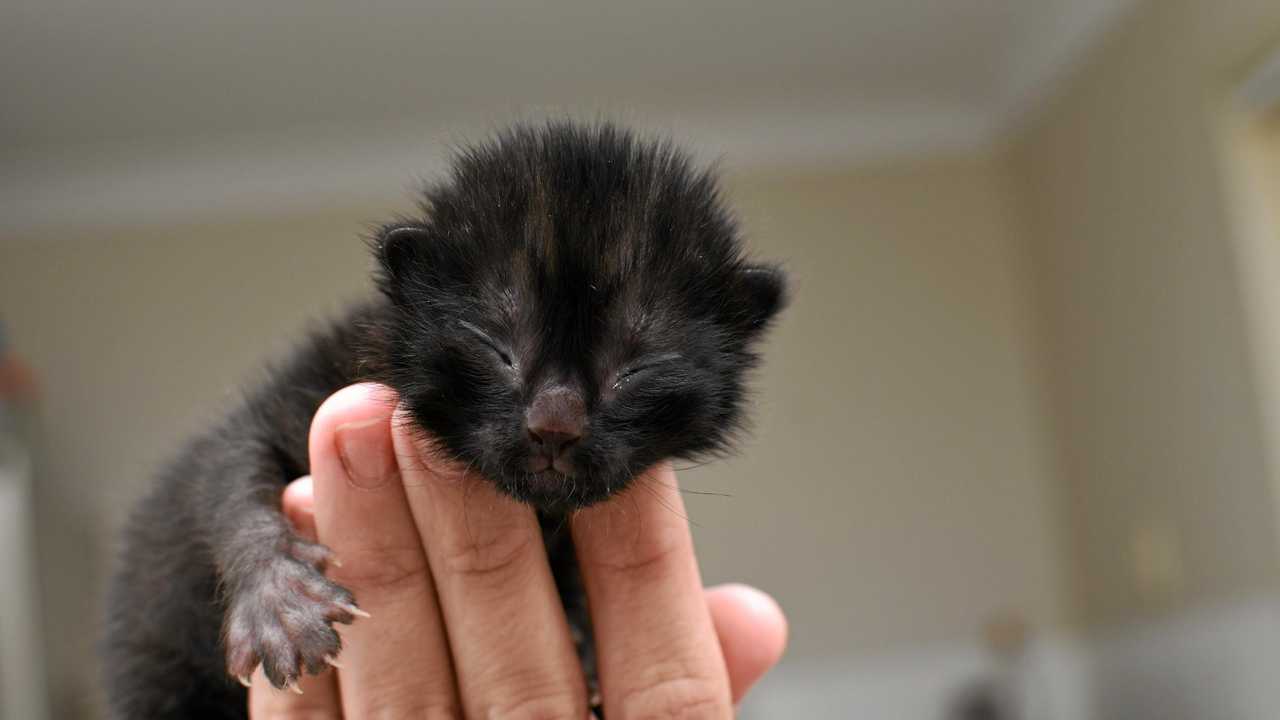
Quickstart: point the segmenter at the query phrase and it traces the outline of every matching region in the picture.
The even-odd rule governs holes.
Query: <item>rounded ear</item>
[[[395,225],[385,227],[380,231],[375,241],[374,251],[386,277],[393,280],[402,276],[406,270],[425,255],[426,232],[423,228],[407,225]]]
[[[736,288],[747,330],[756,331],[764,328],[775,315],[787,304],[787,282],[785,274],[779,267],[768,265],[746,265],[740,272]]]

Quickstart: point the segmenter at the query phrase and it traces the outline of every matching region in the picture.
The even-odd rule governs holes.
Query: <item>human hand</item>
[[[271,688],[259,668],[251,680],[251,718],[484,717],[588,717],[588,700],[583,675],[552,578],[533,509],[505,497],[483,479],[467,473],[426,450],[390,411],[395,399],[385,387],[364,384],[338,391],[316,413],[310,436],[312,474],[286,489],[283,508],[299,531],[327,545],[343,563],[328,570],[332,579],[353,591],[370,618],[341,629],[343,646],[338,669],[300,680],[301,695]],[[605,716],[611,720],[640,716],[729,717],[749,687],[779,660],[786,641],[786,621],[776,604],[762,592],[737,584],[703,590],[673,471],[664,465],[650,471],[649,491],[578,512],[570,523],[592,611]]]

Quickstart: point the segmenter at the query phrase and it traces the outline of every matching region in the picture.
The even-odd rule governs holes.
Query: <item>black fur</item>
[[[308,471],[306,444],[310,418],[327,395],[358,380],[378,380],[396,388],[419,426],[447,451],[552,520],[623,491],[638,472],[665,458],[699,458],[727,450],[743,418],[745,374],[757,363],[753,344],[784,302],[783,276],[777,268],[749,263],[712,176],[667,143],[645,140],[611,125],[521,126],[457,156],[451,176],[426,191],[420,216],[384,226],[372,241],[382,297],[308,340],[214,429],[194,440],[164,472],[128,525],[122,563],[111,588],[105,649],[107,687],[113,718],[244,718],[246,693],[232,677],[261,662],[271,681],[282,686],[340,649],[331,622],[349,622],[354,597],[322,576],[325,549],[297,540],[278,509],[281,487]],[[569,388],[585,407],[585,430],[567,458],[572,470],[530,471],[526,415],[532,397],[549,387]],[[547,538],[567,607],[579,615],[583,606],[564,536]],[[286,634],[275,618],[282,607],[306,620],[306,632]]]

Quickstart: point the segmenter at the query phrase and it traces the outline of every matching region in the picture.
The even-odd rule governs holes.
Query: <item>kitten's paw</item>
[[[231,600],[226,620],[225,635],[226,656],[229,673],[245,682],[260,663],[266,676],[275,687],[296,690],[296,682],[303,671],[316,674],[332,663],[341,648],[341,641],[331,624],[335,622],[349,624],[358,616],[369,617],[355,605],[353,594],[323,576],[319,568],[331,558],[324,547],[295,539],[288,550],[258,564],[238,586]]]
[[[298,561],[309,565],[322,572],[329,565],[341,568],[341,563],[329,548],[321,544],[308,541],[297,537],[293,537],[288,540],[286,547],[286,553]]]

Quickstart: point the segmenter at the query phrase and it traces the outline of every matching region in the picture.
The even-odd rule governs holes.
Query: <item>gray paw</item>
[[[285,552],[276,553],[254,563],[231,596],[225,624],[224,639],[228,671],[244,683],[260,663],[266,676],[275,687],[297,690],[296,682],[303,671],[316,674],[333,662],[341,647],[341,640],[331,625],[335,622],[349,624],[358,616],[368,616],[355,605],[353,594],[323,576],[322,569],[326,562],[332,562],[331,554],[323,546],[293,538],[289,541]]]

